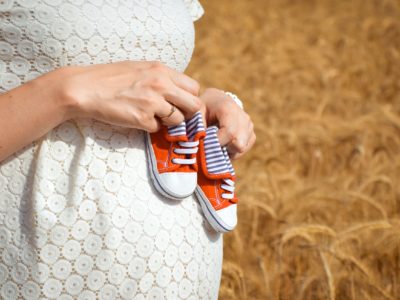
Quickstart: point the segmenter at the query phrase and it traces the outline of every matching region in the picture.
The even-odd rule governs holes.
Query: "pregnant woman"
[[[194,45],[194,22],[203,14],[202,6],[194,0],[5,0],[0,3],[0,299],[217,299],[222,265],[222,236],[214,232],[206,223],[196,199],[191,196],[179,202],[166,200],[151,187],[144,146],[144,131],[155,132],[163,125],[177,125],[200,109],[206,113],[208,123],[219,123],[221,144],[228,146],[232,158],[237,158],[251,148],[255,139],[250,118],[223,91],[208,88],[200,97],[198,83],[182,73],[189,63]],[[168,118],[173,104],[178,109]]]

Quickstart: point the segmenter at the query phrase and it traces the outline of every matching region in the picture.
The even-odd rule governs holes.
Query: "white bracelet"
[[[242,110],[244,108],[243,105],[242,101],[234,94],[230,92],[225,92],[225,94],[229,96]]]

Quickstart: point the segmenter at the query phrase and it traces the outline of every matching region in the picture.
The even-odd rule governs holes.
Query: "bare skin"
[[[81,67],[66,67],[50,72],[5,93],[0,96],[0,162],[23,147],[38,139],[58,125],[70,119],[81,117],[95,119],[109,124],[145,130],[151,132],[157,132],[161,125],[176,125],[200,110],[206,112],[211,117],[207,122],[218,122],[221,126],[221,141],[228,145],[234,158],[239,157],[246,152],[251,141],[247,116],[239,107],[234,107],[232,117],[226,117],[226,111],[222,107],[229,103],[228,98],[220,96],[222,92],[215,89],[207,91],[199,98],[199,84],[191,78],[157,62],[141,62],[125,61],[109,64],[104,64]],[[229,128],[234,117],[234,122],[247,128],[234,133]],[[172,104],[178,108],[170,118],[162,118],[170,114]],[[211,98],[216,98],[214,103]]]
[[[256,140],[256,136],[254,130],[254,125],[250,118],[250,116],[242,109],[227,95],[221,90],[214,88],[208,88],[200,97],[203,103],[202,110],[208,125],[217,124],[219,128],[218,137],[221,145],[226,146],[229,153],[232,159],[237,159],[241,157],[252,148]]]
[[[23,147],[38,139],[52,129],[69,118],[69,114],[70,108],[68,103],[63,100],[59,84],[63,77],[62,72],[51,72],[53,73],[38,78],[0,95],[0,162]]]

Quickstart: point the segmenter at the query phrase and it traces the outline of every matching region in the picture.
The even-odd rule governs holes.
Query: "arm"
[[[68,70],[61,69],[39,77],[5,93],[0,96],[0,162],[15,152],[39,138],[55,127],[69,118],[72,111],[68,103],[62,96],[59,84],[67,74]]]
[[[125,61],[116,63],[95,65],[83,67],[66,67],[47,73],[0,96],[0,162],[26,145],[39,138],[61,123],[69,119],[78,117],[91,118],[114,125],[140,129],[152,132],[158,131],[161,125],[161,117],[169,114],[172,105],[176,106],[179,110],[170,118],[163,120],[163,125],[176,125],[200,110],[201,102],[197,96],[199,89],[198,83],[189,77],[171,69],[157,62]]]

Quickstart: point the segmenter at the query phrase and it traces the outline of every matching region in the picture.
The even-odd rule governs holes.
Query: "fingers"
[[[200,110],[199,85],[195,80],[168,67],[159,62],[145,62],[126,61],[117,63],[85,67],[74,80],[69,81],[68,89],[73,91],[71,98],[75,99],[86,98],[78,101],[82,102],[81,114],[113,125],[142,129],[152,132],[159,130],[160,126],[165,125],[169,126],[180,124],[186,118],[190,117]],[[86,90],[87,82],[93,83],[93,87]],[[178,108],[171,114],[171,106]]]
[[[189,92],[185,90],[175,86],[171,86],[170,88],[165,91],[164,96],[167,101],[173,104],[179,108],[183,113],[185,118],[187,119],[193,116],[197,112],[201,110],[202,104],[200,99]]]
[[[159,131],[161,127],[161,123],[158,119],[154,117],[154,113],[150,110],[149,112],[149,103],[145,106],[140,107],[140,105],[132,105],[132,101],[126,101],[130,98],[126,98],[119,101],[119,105],[115,105],[115,101],[103,102],[97,103],[97,107],[94,113],[93,118],[113,125],[131,128],[135,128],[144,130],[150,132],[155,132]]]
[[[233,123],[226,126],[222,125],[218,131],[218,139],[222,147],[223,146],[227,146],[231,144],[236,138],[237,128],[237,123]]]
[[[199,84],[195,80],[184,74],[178,72],[158,62],[149,63],[150,70],[149,74],[138,83],[143,87],[149,89],[163,97],[167,101],[176,106],[183,114],[188,119],[201,109],[201,101],[198,97],[199,89]],[[162,112],[159,112],[158,116],[162,116]],[[167,113],[163,115],[168,115],[168,111]]]
[[[143,123],[142,124],[142,129],[151,133],[158,132],[161,128],[161,122],[155,118],[150,118],[147,122]]]
[[[160,121],[163,125],[170,126],[177,125],[181,123],[185,120],[185,118],[183,114],[180,110],[180,109],[176,107],[172,104],[164,100],[162,100],[157,103],[158,104],[156,108],[155,113],[156,117],[158,117]]]
[[[198,96],[200,88],[200,86],[198,82],[190,77],[171,68],[170,68],[163,64],[157,61],[152,62],[147,62],[147,65],[153,73],[166,76],[174,85],[190,93],[195,96]]]
[[[221,132],[220,135],[222,141],[221,145],[223,146],[227,146],[228,152],[232,154],[237,153],[243,153],[245,150],[248,144],[251,137],[251,135],[249,135],[248,131],[243,128],[238,128],[237,126],[233,126],[231,127],[224,127]]]
[[[237,130],[236,134],[228,144],[227,149],[233,159],[236,159],[242,156],[249,150],[250,150],[254,143],[256,138],[253,129],[253,124],[250,120],[246,125],[248,126],[243,126]]]
[[[253,147],[256,141],[256,136],[253,132],[246,146],[243,150],[242,152],[229,152],[229,146],[228,149],[228,153],[230,153],[230,157],[234,160],[238,159],[241,157]]]
[[[190,77],[184,74],[172,69],[169,69],[169,74],[172,81],[175,85],[191,94],[195,96],[199,95],[200,86],[198,82]]]
[[[248,151],[249,151],[254,144],[256,139],[254,131],[254,126],[249,117],[243,110],[235,106],[231,106],[231,108],[228,107],[220,114],[218,119],[220,128],[218,132],[218,137],[220,142],[222,146],[226,146],[231,158],[236,159],[240,157]]]

